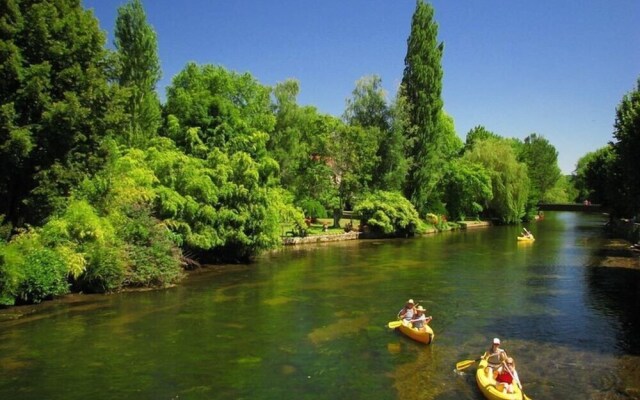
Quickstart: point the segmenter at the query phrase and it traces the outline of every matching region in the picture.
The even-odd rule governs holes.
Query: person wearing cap
[[[522,390],[522,386],[519,379],[517,372],[515,368],[515,364],[513,358],[509,357],[508,356],[504,364],[498,368],[496,379],[497,384],[496,388],[504,393],[514,393],[514,384],[517,384]]]
[[[409,325],[415,314],[415,307],[414,309],[415,304],[413,299],[409,299],[406,303],[404,307],[399,311],[398,316],[399,319],[402,319],[403,324],[408,325]]]
[[[483,354],[482,358],[487,360],[488,365],[485,371],[488,376],[492,376],[494,371],[495,370],[500,367],[507,358],[506,351],[500,347],[501,342],[499,338],[494,338],[492,342],[491,348]]]
[[[413,328],[414,328],[420,331],[426,331],[426,326],[432,318],[431,316],[427,317],[425,315],[425,309],[420,305],[415,308],[415,316],[409,321],[413,324]]]

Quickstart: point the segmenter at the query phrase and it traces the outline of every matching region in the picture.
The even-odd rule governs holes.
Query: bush
[[[22,278],[19,266],[23,264],[23,258],[16,248],[0,242],[0,305],[14,305],[18,286]]]
[[[0,305],[14,305],[17,299],[20,303],[33,302],[39,302],[45,298],[64,293],[69,289],[66,283],[66,267],[63,260],[55,251],[45,248],[42,243],[40,231],[36,228],[22,229],[8,244],[0,243]]]
[[[299,202],[299,207],[303,209],[306,217],[310,217],[314,219],[321,218],[327,218],[328,215],[326,210],[322,204],[318,200],[310,199],[306,198]]]
[[[17,297],[22,301],[28,303],[38,303],[45,299],[55,296],[66,294],[69,290],[69,285],[67,281],[67,269],[63,259],[54,251],[46,248],[42,248],[34,251],[27,255],[23,266],[23,278],[17,288]]]
[[[172,241],[171,232],[157,220],[150,216],[149,211],[142,207],[131,209],[125,224],[120,227],[120,232],[126,244],[125,248],[129,265],[125,273],[124,284],[130,286],[166,286],[179,280],[182,276],[182,270],[179,257],[181,252]]]
[[[0,215],[0,243],[8,241],[11,235],[11,232],[13,228],[13,225],[9,222],[5,222],[4,220],[5,216],[4,215]]]
[[[108,246],[103,246],[97,243],[85,246],[87,265],[85,271],[78,280],[78,284],[81,289],[90,292],[96,292],[100,293],[107,292],[112,292],[121,288],[125,274],[125,268],[127,260],[120,247]]]
[[[377,232],[389,235],[412,235],[423,230],[423,225],[416,210],[410,202],[400,194],[395,192],[377,191],[367,196],[356,204],[353,211],[361,215],[361,221],[367,224],[372,232]]]

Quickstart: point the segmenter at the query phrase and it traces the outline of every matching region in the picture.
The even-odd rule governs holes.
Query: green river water
[[[533,244],[518,243],[515,238],[522,227],[492,227],[399,240],[365,240],[293,247],[263,256],[250,265],[206,268],[172,289],[105,295],[76,295],[35,306],[0,310],[0,399],[76,400],[80,399],[483,399],[475,383],[473,366],[459,374],[454,369],[457,361],[477,358],[495,337],[500,337],[507,352],[516,359],[526,394],[533,399],[640,399],[640,269],[609,262],[603,267],[603,216],[572,213],[547,213],[546,220],[525,225],[538,238]],[[417,300],[433,318],[435,341],[427,347],[385,327],[409,297]]]

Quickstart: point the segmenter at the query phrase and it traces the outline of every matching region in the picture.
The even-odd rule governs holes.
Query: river
[[[366,240],[293,247],[262,256],[252,265],[209,268],[191,275],[184,283],[166,290],[130,292],[111,295],[74,295],[37,306],[0,309],[0,399],[275,399],[483,399],[474,381],[474,365],[461,373],[455,371],[456,362],[479,357],[494,336],[502,339],[503,347],[516,361],[525,392],[532,399],[640,399],[640,271],[631,259],[631,266],[603,260],[603,216],[549,212],[543,221],[524,225],[538,238],[534,243],[518,243],[515,239],[521,227],[493,227],[400,240]],[[434,342],[426,347],[386,327],[409,297],[417,301],[433,316]]]

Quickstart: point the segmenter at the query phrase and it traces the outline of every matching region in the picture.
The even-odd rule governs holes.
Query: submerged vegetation
[[[332,218],[334,231],[344,210],[356,211],[370,230],[389,235],[411,235],[423,231],[427,224],[445,228],[445,216],[450,220],[489,218],[512,224],[533,217],[538,201],[567,201],[602,198],[622,213],[638,213],[638,180],[629,186],[625,177],[638,173],[628,161],[638,152],[638,91],[625,97],[617,113],[616,143],[579,163],[575,182],[560,175],[555,148],[543,137],[533,133],[524,140],[503,137],[479,126],[469,132],[463,144],[441,99],[443,44],[438,42],[433,7],[419,0],[411,24],[402,85],[392,102],[387,99],[379,76],[367,76],[358,81],[342,118],[319,113],[314,107],[297,105],[299,82],[290,79],[269,88],[247,73],[240,74],[220,66],[190,63],[173,78],[163,105],[155,89],[161,75],[155,31],[147,22],[141,0],[133,0],[119,8],[115,31],[115,50],[109,50],[96,18],[76,0],[38,0],[29,2],[9,1],[0,22],[0,72],[0,167],[0,305],[36,302],[73,291],[108,292],[128,287],[166,286],[176,282],[194,262],[243,262],[281,243],[282,226],[303,226],[306,218]]]

